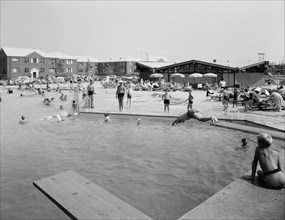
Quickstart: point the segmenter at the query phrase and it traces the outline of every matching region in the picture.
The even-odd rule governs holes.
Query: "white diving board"
[[[32,183],[37,188],[53,202],[72,219],[137,219],[151,219],[151,218],[104,189],[72,170],[70,170],[50,177],[41,179]]]

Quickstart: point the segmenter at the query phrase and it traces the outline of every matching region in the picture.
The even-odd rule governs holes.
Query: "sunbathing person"
[[[273,98],[274,108],[277,111],[281,111],[282,108],[285,108],[285,100],[284,102],[282,95],[277,92],[272,92],[271,95],[272,100]]]
[[[282,170],[281,171],[281,166],[280,157],[278,152],[270,149],[270,147],[272,143],[272,138],[269,134],[263,133],[262,133],[257,136],[258,146],[259,147],[256,147],[254,158],[252,164],[252,172],[250,176],[243,176],[244,179],[250,180],[254,180],[258,162],[259,162],[260,166],[262,170],[257,171],[258,177],[258,181],[263,185],[266,187],[271,188],[280,188],[284,187],[285,183],[285,176]]]
[[[185,121],[190,119],[193,118],[198,120],[204,122],[211,120],[213,123],[217,123],[218,121],[218,119],[214,116],[203,116],[198,110],[194,109],[191,109],[184,114],[178,117],[172,124],[172,126],[174,126],[180,123],[184,123]]]

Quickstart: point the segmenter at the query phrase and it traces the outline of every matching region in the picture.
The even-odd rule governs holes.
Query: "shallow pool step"
[[[70,170],[50,177],[41,179],[33,182],[33,185],[39,189],[44,194],[53,202],[72,219],[143,219],[151,219],[151,218],[128,204],[109,192],[72,170]]]

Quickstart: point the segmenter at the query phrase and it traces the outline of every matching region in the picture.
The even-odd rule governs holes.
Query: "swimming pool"
[[[255,135],[216,127],[193,120],[175,127],[170,126],[173,119],[157,117],[141,117],[143,125],[137,126],[137,116],[111,115],[112,122],[106,124],[102,124],[104,117],[100,114],[81,114],[77,119],[64,122],[43,121],[39,118],[59,112],[58,107],[61,103],[58,99],[50,106],[43,106],[41,97],[31,97],[20,98],[17,94],[5,95],[1,104],[1,219],[68,219],[68,217],[34,187],[32,181],[72,169],[109,191],[154,219],[176,219],[184,214],[249,170],[249,166],[255,147]],[[250,147],[247,151],[238,151],[233,148],[239,146],[241,141],[245,136],[248,140]],[[25,114],[30,122],[22,127],[18,125],[19,116]],[[282,141],[274,141],[273,148],[280,151],[282,147]],[[71,103],[63,103],[65,109],[70,110]]]

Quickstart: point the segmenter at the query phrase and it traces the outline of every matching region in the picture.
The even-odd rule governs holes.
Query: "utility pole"
[[[264,57],[265,53],[258,53],[259,57],[259,61],[261,62],[264,61]]]
[[[149,56],[148,52],[140,52],[147,55],[147,61],[149,61]]]

